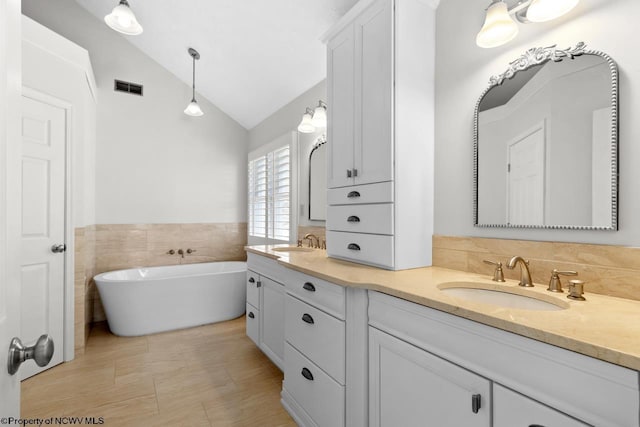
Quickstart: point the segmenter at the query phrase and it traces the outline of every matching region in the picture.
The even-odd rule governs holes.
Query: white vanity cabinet
[[[540,427],[587,427],[588,425],[571,417],[504,387],[495,383],[493,387],[494,417],[493,427],[529,427],[533,426]]]
[[[435,51],[435,9],[439,1],[409,0],[362,0],[327,34],[328,136],[328,185],[327,252],[330,256],[394,270],[405,269],[431,265],[431,249],[433,194],[433,75]]]
[[[285,374],[282,395],[282,402],[297,422],[304,426],[318,426],[337,427],[345,425],[346,339],[345,307],[346,297],[345,288],[298,272],[291,272],[285,284],[287,293],[285,305]]]
[[[395,427],[444,426],[491,427],[491,381],[444,360],[388,334],[370,327],[369,339],[370,357],[370,374],[369,378],[370,396],[370,427]]]
[[[493,417],[493,427],[574,427],[583,426],[614,427],[638,427],[640,408],[639,376],[638,372],[419,305],[369,290],[370,349],[369,353],[370,373],[369,382],[370,396],[369,409],[371,425],[378,426],[416,425],[413,421],[424,420],[422,425],[491,425],[480,417],[462,418],[460,422],[437,418],[438,422],[430,424],[431,417],[468,416],[473,406],[472,395],[481,395],[479,412]],[[434,401],[439,403],[431,410]],[[396,394],[388,391],[389,386]]]
[[[287,269],[277,264],[276,260],[253,254],[248,254],[247,264],[248,268],[247,275],[247,284],[246,333],[271,360],[282,370],[284,357],[284,321],[285,292],[284,286],[281,282],[286,277]]]

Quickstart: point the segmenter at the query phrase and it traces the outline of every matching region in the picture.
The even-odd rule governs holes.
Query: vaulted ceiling
[[[136,36],[123,36],[145,53],[191,86],[191,59],[187,52],[188,46],[197,49],[202,56],[196,65],[196,88],[199,96],[203,96],[249,130],[273,113],[326,77],[326,51],[319,37],[353,6],[358,0],[129,0],[129,4],[144,29],[143,34]],[[118,0],[75,0],[101,20],[117,5]]]

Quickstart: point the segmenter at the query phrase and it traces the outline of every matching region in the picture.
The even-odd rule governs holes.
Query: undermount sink
[[[528,291],[517,287],[512,288],[513,285],[496,285],[473,282],[448,282],[438,286],[441,292],[449,296],[469,301],[482,303],[507,308],[542,311],[555,311],[570,308],[567,302],[559,300],[552,296],[547,296],[531,293],[523,295]]]
[[[285,247],[275,247],[271,249],[272,251],[279,252],[310,252],[314,250],[312,248],[304,247],[291,246],[287,246]]]

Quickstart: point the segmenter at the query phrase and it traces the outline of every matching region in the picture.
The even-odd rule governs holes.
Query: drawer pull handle
[[[309,324],[314,324],[314,320],[311,315],[310,315],[306,313],[304,315],[303,313],[302,320],[305,322]]]
[[[350,198],[355,198],[360,197],[360,193],[357,191],[352,191],[348,193],[347,197]]]
[[[472,412],[476,415],[479,411],[481,407],[481,395],[479,394],[474,394],[472,397]]]
[[[529,425],[529,427],[545,427],[545,426],[538,424],[533,424]]]
[[[313,381],[314,379],[314,378],[311,372],[310,372],[306,367],[302,369],[301,373],[303,377],[310,381]]]
[[[360,218],[357,216],[349,216],[347,220],[349,222],[360,222]]]
[[[347,248],[350,250],[355,250],[360,251],[361,249],[359,245],[354,243],[350,243]]]
[[[252,319],[256,318],[255,317],[255,316],[253,312],[249,312],[248,317]]]
[[[255,283],[255,279],[252,277],[250,278],[249,278],[248,282],[251,283]]]
[[[356,177],[358,176],[358,171],[357,169],[353,169],[353,176]]]
[[[306,282],[305,284],[304,282],[303,289],[304,289],[311,292],[315,292],[315,287],[312,283],[308,282]]]
[[[350,178],[352,177],[352,171],[349,169],[347,169],[347,177]]]

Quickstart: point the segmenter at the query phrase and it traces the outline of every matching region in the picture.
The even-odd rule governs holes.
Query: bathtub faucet
[[[183,249],[179,249],[177,252],[183,259],[184,257],[185,251],[184,253]]]

